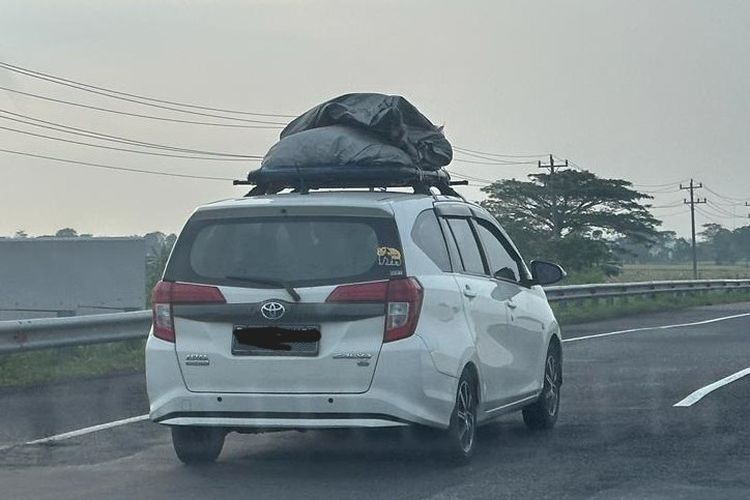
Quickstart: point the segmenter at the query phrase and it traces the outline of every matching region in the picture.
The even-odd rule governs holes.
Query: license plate
[[[320,336],[320,328],[316,326],[253,326],[237,325],[233,327],[232,348],[232,354],[239,356],[316,356],[318,352]]]

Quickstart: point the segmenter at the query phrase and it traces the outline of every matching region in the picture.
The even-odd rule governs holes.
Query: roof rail
[[[442,169],[434,171],[422,170],[414,167],[394,166],[363,167],[349,166],[345,167],[329,166],[275,168],[271,170],[258,169],[249,173],[247,180],[235,180],[233,185],[250,185],[254,186],[245,196],[249,197],[276,193],[288,188],[298,193],[307,194],[310,190],[332,188],[364,188],[372,190],[380,188],[397,187],[411,187],[415,193],[433,195],[431,188],[435,188],[443,195],[463,197],[451,187],[457,185],[467,185],[466,181],[451,181],[448,173]]]

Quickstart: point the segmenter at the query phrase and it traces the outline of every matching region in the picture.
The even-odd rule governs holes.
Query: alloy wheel
[[[550,353],[547,358],[545,370],[544,395],[546,408],[549,415],[554,416],[558,410],[560,382],[560,372],[558,366],[557,359],[554,354]]]
[[[458,433],[459,443],[462,449],[465,453],[469,452],[473,446],[475,437],[475,428],[476,424],[475,415],[475,406],[473,390],[467,380],[462,380],[459,388],[457,402],[456,415],[458,422]]]

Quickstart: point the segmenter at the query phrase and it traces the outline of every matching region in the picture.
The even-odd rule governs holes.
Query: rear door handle
[[[515,309],[517,308],[517,304],[515,304],[512,302],[507,302],[507,307],[511,309]]]

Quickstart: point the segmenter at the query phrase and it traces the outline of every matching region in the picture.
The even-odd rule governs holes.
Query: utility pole
[[[695,205],[705,203],[707,202],[706,198],[700,199],[701,198],[696,199],[694,196],[695,189],[703,188],[702,183],[695,184],[691,177],[689,186],[684,186],[680,184],[680,190],[689,190],[690,194],[690,200],[684,199],[684,204],[689,204],[691,212],[691,225],[692,247],[693,271],[693,275],[694,279],[698,280],[697,263],[696,238],[695,221]]]
[[[549,164],[547,165],[542,164],[541,159],[538,163],[538,169],[549,169],[550,174],[548,179],[547,188],[552,191],[553,189],[553,179],[556,168],[568,167],[569,163],[567,159],[565,160],[564,164],[555,164],[555,159],[551,153],[549,156]],[[551,198],[552,211],[551,216],[554,226],[554,235],[556,238],[560,238],[560,225],[559,216],[557,208],[557,195],[553,190]]]
[[[569,167],[569,163],[567,158],[563,164],[555,164],[554,156],[551,153],[549,156],[549,165],[543,165],[541,161],[538,161],[538,168],[550,169],[550,175],[555,175],[555,168]]]

